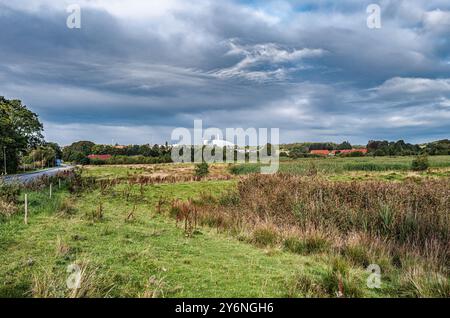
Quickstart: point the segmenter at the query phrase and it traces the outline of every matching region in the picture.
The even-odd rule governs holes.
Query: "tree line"
[[[395,141],[384,141],[370,140],[366,146],[358,145],[352,145],[347,141],[340,144],[330,142],[318,143],[299,143],[283,145],[279,146],[282,150],[282,156],[287,156],[292,158],[311,157],[311,150],[326,150],[330,151],[335,150],[342,150],[358,148],[366,148],[368,152],[366,156],[405,156],[426,154],[431,155],[450,155],[450,140],[445,139],[423,144],[415,144],[407,143],[403,140]],[[355,155],[363,155],[361,154],[352,154]]]
[[[105,163],[116,164],[127,164],[150,163],[163,163],[171,161],[171,148],[167,143],[164,145],[134,145],[124,146],[100,145],[90,141],[79,141],[63,148],[62,157],[64,161],[85,164],[101,164]],[[94,159],[89,158],[90,155],[111,155],[112,157],[106,160]]]

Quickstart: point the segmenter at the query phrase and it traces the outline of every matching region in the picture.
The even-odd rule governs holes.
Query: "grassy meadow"
[[[411,169],[411,163],[414,157],[374,157],[368,156],[366,157],[338,157],[316,158],[309,158],[295,159],[281,158],[279,172],[286,173],[300,174],[314,167],[320,172],[329,174],[332,173],[345,173],[351,171],[373,171],[377,172],[390,171],[406,171]],[[450,168],[450,156],[428,156],[430,168]],[[255,172],[258,165],[254,164],[237,165],[236,169],[242,169],[239,173]]]
[[[450,297],[449,255],[450,175],[450,157],[430,157],[430,169],[423,172],[410,171],[412,157],[301,159],[281,162],[280,174],[273,176],[254,175],[256,165],[211,165],[209,176],[201,180],[193,177],[194,165],[173,165],[85,166],[75,185],[64,182],[61,189],[54,187],[53,198],[49,198],[47,185],[23,189],[9,212],[2,212],[0,220],[0,297]],[[67,289],[68,265],[77,264],[82,272],[80,289]],[[369,288],[366,283],[372,273],[366,269],[376,263],[381,269],[381,288]],[[29,210],[28,225],[23,224],[23,195],[28,194]]]

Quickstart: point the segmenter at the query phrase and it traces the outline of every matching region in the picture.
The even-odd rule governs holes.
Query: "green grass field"
[[[337,295],[324,287],[335,282],[335,266],[344,267],[347,274],[345,284],[349,284],[350,297],[402,297],[397,269],[391,269],[384,277],[381,289],[370,289],[365,285],[368,274],[364,268],[345,264],[334,255],[323,253],[303,255],[290,252],[282,246],[258,247],[242,237],[205,226],[201,227],[191,236],[186,236],[181,224],[177,226],[167,207],[159,214],[156,207],[159,201],[166,200],[197,198],[205,194],[216,196],[236,187],[236,180],[224,181],[211,181],[138,186],[122,182],[104,191],[97,189],[71,195],[66,189],[56,189],[53,198],[49,200],[47,190],[29,191],[29,225],[24,225],[22,204],[18,214],[0,220],[0,297],[336,297]],[[344,170],[351,166],[365,164],[389,167],[389,171],[370,171],[371,175],[397,174],[401,176],[392,178],[401,181],[412,158],[350,158],[346,159],[297,160],[282,163],[281,172],[297,173],[308,169],[313,161],[318,169],[330,173],[330,178],[353,179],[359,172]],[[99,178],[112,177],[117,170],[120,176],[125,177],[145,170],[121,167],[95,167],[87,172],[89,176]],[[75,293],[66,286],[68,276],[67,267],[72,264],[78,264],[83,271],[83,288]],[[449,157],[433,157],[430,164],[442,173],[433,177],[448,177]]]
[[[357,173],[374,173],[378,176],[384,176],[384,173],[396,172],[405,176],[411,171],[411,163],[415,157],[362,157],[350,158],[332,157],[330,158],[310,158],[290,160],[284,160],[280,162],[279,172],[291,174],[303,174],[307,173],[311,170],[315,170],[318,174],[333,175],[339,175],[345,179],[353,172],[356,176]],[[450,156],[429,156],[429,162],[431,171],[419,173],[422,175],[449,176],[448,171],[450,167]],[[251,173],[256,173],[260,171],[260,166],[257,164],[238,164],[231,169],[234,174],[241,175]]]
[[[18,215],[0,224],[0,278],[0,297],[68,297],[72,292],[66,288],[67,265],[74,263],[86,266],[87,283],[89,287],[82,296],[93,297],[286,297],[308,296],[295,288],[299,276],[316,277],[327,271],[327,261],[322,257],[302,256],[274,248],[259,248],[212,229],[202,228],[192,237],[186,237],[181,227],[176,227],[175,221],[163,215],[156,215],[154,206],[160,197],[188,198],[197,196],[202,192],[217,194],[235,185],[228,181],[157,185],[146,187],[144,197],[140,197],[139,188],[134,186],[131,202],[126,202],[116,194],[103,196],[97,191],[73,199],[73,211],[65,214],[60,211],[67,209],[68,195],[66,191],[57,192],[51,201],[45,192],[29,192],[30,211],[29,224],[24,226],[22,215]],[[363,288],[366,274],[363,270],[352,270],[352,274],[360,280],[362,296],[382,296],[387,294]],[[103,202],[103,219],[93,221],[88,215],[97,209],[99,201]],[[126,220],[129,213],[137,204],[133,220]],[[119,192],[126,186],[119,186],[115,191]]]

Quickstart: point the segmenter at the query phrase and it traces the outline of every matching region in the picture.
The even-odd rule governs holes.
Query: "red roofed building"
[[[330,152],[329,150],[312,150],[310,153],[314,155],[319,155],[328,156]]]
[[[356,149],[338,150],[334,150],[330,153],[337,155],[335,154],[346,154],[350,153],[359,152],[365,154],[369,153],[367,152],[369,151],[365,148],[359,148],[361,149]]]
[[[108,154],[109,155],[94,155],[92,154],[87,157],[90,159],[103,160],[105,161],[111,158],[112,156]]]
[[[360,149],[356,149],[336,150],[331,151],[327,150],[312,150],[311,149],[310,154],[316,155],[320,155],[324,156],[342,154],[346,154],[358,152],[365,154],[369,153],[367,152],[369,151],[365,148],[361,148]]]

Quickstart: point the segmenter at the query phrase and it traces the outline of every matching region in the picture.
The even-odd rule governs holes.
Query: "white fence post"
[[[25,196],[25,203],[24,205],[25,209],[24,222],[27,226],[28,222],[28,198],[26,193]]]

